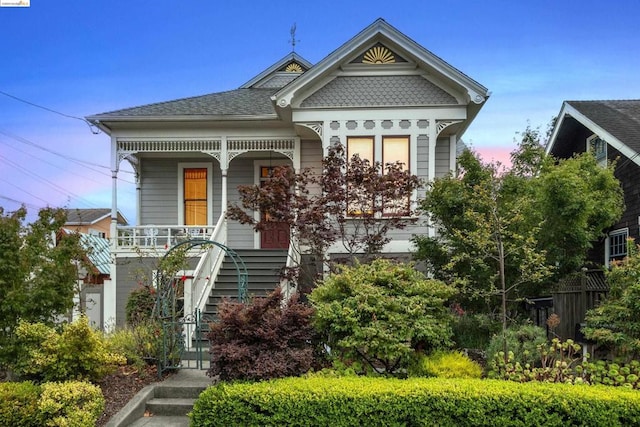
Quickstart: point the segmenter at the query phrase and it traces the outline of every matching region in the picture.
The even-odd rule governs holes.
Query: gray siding
[[[116,258],[116,281],[117,285],[116,294],[116,326],[121,327],[126,323],[126,304],[130,294],[133,290],[146,284],[153,284],[153,276],[154,270],[157,270],[160,259],[156,257],[133,257],[129,258]],[[199,258],[193,258],[188,261],[191,269],[196,267]]]
[[[240,198],[237,189],[238,185],[254,185],[254,158],[237,157],[230,162],[228,173],[228,195],[229,203],[240,205]],[[251,226],[247,225],[243,225],[235,221],[228,221],[228,246],[233,249],[250,249],[254,248],[254,232]]]
[[[439,139],[436,144],[435,163],[435,177],[442,177],[446,175],[450,170],[449,162],[450,158],[450,143],[449,139]]]
[[[178,208],[177,203],[178,195],[177,166],[177,161],[173,159],[143,159],[141,163],[141,214],[138,221],[140,225],[151,224],[178,224]]]
[[[415,171],[416,175],[422,179],[426,181],[428,176],[429,147],[428,146],[428,135],[419,135],[417,139],[417,171]],[[418,189],[418,200],[424,197],[426,189]]]

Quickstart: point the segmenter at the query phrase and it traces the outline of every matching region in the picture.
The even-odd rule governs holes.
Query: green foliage
[[[162,349],[162,343],[161,324],[152,320],[144,321],[133,326],[127,326],[113,332],[106,336],[106,348],[110,353],[121,354],[126,358],[127,364],[141,368],[147,364],[153,364],[157,361]]]
[[[98,381],[108,374],[114,371],[117,366],[125,363],[125,357],[118,354],[110,353],[107,349],[101,333],[93,329],[89,326],[87,317],[83,316],[73,323],[64,325],[60,333],[42,323],[34,323],[20,322],[16,332],[16,338],[18,349],[18,356],[12,365],[13,372],[20,377],[40,382],[47,381],[64,381],[74,379],[84,379],[92,381]]]
[[[29,382],[0,382],[0,425],[4,426],[21,427],[40,427],[42,423],[38,407],[38,402],[41,391],[41,387]]]
[[[514,352],[509,351],[507,355],[502,351],[495,354],[491,362],[490,377],[519,382],[538,381],[562,383],[583,383],[584,377],[575,374],[582,360],[581,346],[570,340],[563,342],[555,337],[548,347],[546,343],[538,345],[537,352],[531,355],[536,363],[522,363],[514,359]]]
[[[22,208],[14,212],[6,214],[0,207],[0,302],[0,365],[5,365],[15,359],[14,332],[19,320],[52,324],[57,317],[68,312],[73,305],[73,294],[78,275],[78,266],[84,261],[86,252],[82,248],[77,234],[67,235],[55,243],[53,237],[61,228],[65,222],[65,211],[61,209],[46,208],[39,211],[38,219],[30,224],[25,224],[26,209]]]
[[[438,237],[418,236],[414,238],[417,248],[416,258],[427,263],[435,277],[457,285],[461,290],[459,297],[463,306],[482,310],[495,311],[499,302],[503,303],[502,312],[507,311],[506,303],[533,294],[540,294],[553,279],[583,266],[590,245],[601,236],[604,230],[614,224],[623,212],[622,190],[613,173],[613,167],[600,167],[590,153],[559,161],[544,156],[538,131],[526,129],[518,150],[512,154],[513,168],[505,171],[499,164],[484,164],[473,152],[465,151],[459,158],[460,171],[456,177],[452,175],[434,180],[421,203],[421,208],[430,214],[439,231]]]
[[[38,406],[43,417],[46,421],[44,425],[54,427],[85,427],[95,425],[105,406],[105,400],[99,387],[85,382],[77,381],[59,383],[46,383],[42,385],[42,394]]]
[[[331,275],[309,295],[310,302],[316,308],[315,325],[334,355],[345,361],[357,361],[379,373],[393,374],[407,367],[416,350],[428,353],[436,349],[445,348],[451,345],[451,315],[444,304],[455,293],[454,289],[437,280],[430,280],[408,264],[397,264],[387,260],[379,259],[367,264],[357,264],[353,267],[342,266],[340,272]]]
[[[319,376],[306,378],[292,378],[256,383],[221,383],[204,391],[196,401],[191,416],[191,425],[201,427],[241,425],[246,426],[360,426],[365,424],[369,426],[547,426],[555,427],[576,425],[601,426],[627,426],[640,424],[640,394],[632,390],[543,383],[519,383],[494,380],[462,379],[449,380],[420,378],[403,380],[386,378],[354,377],[329,378]]]
[[[125,308],[126,322],[132,326],[149,321],[152,317],[157,298],[157,294],[155,288],[152,286],[147,284],[138,287],[132,290],[128,297]]]
[[[581,366],[576,366],[576,373],[582,377],[584,381],[593,384],[600,384],[610,386],[618,386],[635,389],[640,389],[640,361],[634,360],[627,364],[620,364],[608,361],[585,362]]]
[[[457,378],[482,378],[482,367],[464,354],[460,352],[447,352],[439,351],[429,355],[420,355],[414,363],[409,368],[408,372],[410,377],[418,377]]]
[[[493,361],[497,354],[505,351],[513,353],[513,361],[525,365],[533,365],[538,359],[538,346],[547,343],[546,330],[531,324],[510,326],[504,333],[500,332],[494,335],[487,350],[487,361]]]
[[[83,382],[73,381],[62,383],[46,383],[41,386],[35,385],[29,382],[13,383],[0,383],[0,425],[15,427],[40,427],[44,426],[59,427],[83,427],[94,426],[104,409],[105,402],[101,390],[96,386]]]
[[[248,303],[237,303],[226,300],[219,308],[218,321],[210,324],[210,331],[207,337],[211,344],[211,367],[207,373],[211,376],[219,376],[223,380],[260,380],[299,375],[319,366],[318,339],[311,323],[313,311],[311,307],[298,301],[297,294],[283,304],[281,289],[277,288],[274,292],[263,298],[255,298]]]
[[[640,356],[640,254],[634,245],[630,244],[628,257],[621,261],[613,264],[610,271],[605,272],[610,291],[605,300],[597,307],[589,311],[586,316],[586,327],[582,330],[587,338],[611,349],[620,357],[633,358]]]
[[[493,336],[499,332],[501,328],[500,322],[485,314],[474,314],[464,313],[463,315],[455,315],[452,327],[453,331],[453,339],[457,348],[472,349],[479,349],[483,350],[487,349]]]

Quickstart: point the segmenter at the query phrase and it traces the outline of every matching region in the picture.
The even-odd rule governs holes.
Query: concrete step
[[[186,416],[193,408],[196,398],[181,398],[177,397],[165,398],[158,398],[156,397],[146,402],[146,408],[147,412],[154,415],[167,416]]]
[[[140,418],[130,425],[130,427],[189,427],[190,423],[190,419],[186,416],[151,416],[149,417],[144,417]]]

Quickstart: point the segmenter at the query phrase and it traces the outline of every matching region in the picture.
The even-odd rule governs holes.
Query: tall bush
[[[315,325],[334,355],[345,360],[358,361],[378,373],[394,374],[406,368],[416,351],[428,353],[436,349],[446,348],[451,345],[451,315],[445,303],[455,292],[454,288],[436,280],[429,280],[409,264],[400,264],[379,258],[368,264],[357,264],[351,267],[342,266],[340,272],[330,276],[309,294],[309,300],[316,309]]]
[[[288,302],[283,303],[281,290],[279,288],[266,297],[254,299],[247,303],[238,303],[225,300],[219,308],[219,322],[211,323],[208,335],[211,345],[211,367],[207,374],[211,376],[218,376],[223,380],[260,380],[300,375],[318,365],[318,353],[313,345],[318,341],[311,323],[312,308],[298,301],[296,294]]]

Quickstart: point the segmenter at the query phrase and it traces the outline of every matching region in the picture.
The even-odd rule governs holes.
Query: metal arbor
[[[188,367],[182,363],[186,349],[192,349],[195,341],[195,355],[196,365],[191,368],[198,369],[203,369],[202,356],[202,315],[198,307],[194,308],[193,312],[186,313],[183,298],[185,281],[175,277],[176,271],[166,274],[161,269],[157,279],[158,288],[155,313],[162,326],[162,350],[158,363],[158,374],[171,369],[178,369]],[[217,247],[231,259],[236,269],[238,279],[238,301],[245,302],[247,298],[248,273],[244,262],[234,250],[218,242],[205,239],[192,239],[173,245],[162,258],[163,262],[177,250],[181,250],[185,253],[198,246],[205,246]]]

